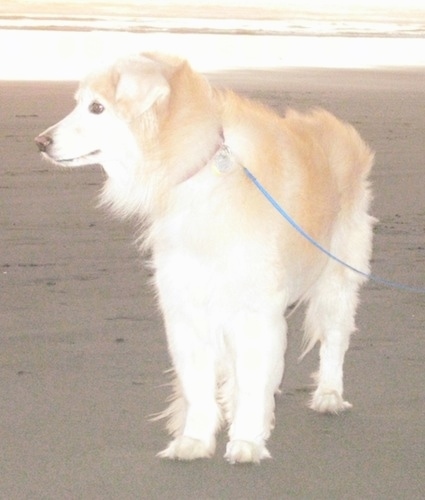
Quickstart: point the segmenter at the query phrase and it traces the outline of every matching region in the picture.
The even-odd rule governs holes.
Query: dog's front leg
[[[174,401],[166,413],[169,418],[168,427],[175,436],[166,449],[159,453],[160,457],[183,460],[190,460],[212,456],[215,450],[215,436],[220,420],[220,414],[216,399],[215,352],[203,332],[196,328],[188,321],[178,320],[174,317],[166,322],[168,340],[176,377]]]
[[[235,382],[234,386],[232,419],[229,431],[230,440],[227,446],[225,457],[231,463],[241,463],[258,462],[262,459],[271,457],[265,445],[274,424],[274,397],[281,382],[284,366],[284,354],[286,346],[286,323],[279,307],[278,311],[254,312],[242,312],[232,323],[231,341],[230,343],[234,360]]]

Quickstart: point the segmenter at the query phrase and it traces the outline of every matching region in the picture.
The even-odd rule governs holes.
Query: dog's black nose
[[[35,138],[35,142],[40,152],[46,152],[49,145],[53,144],[53,139],[50,137],[42,135],[39,136]]]

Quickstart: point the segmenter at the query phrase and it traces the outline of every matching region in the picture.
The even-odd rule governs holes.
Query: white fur
[[[194,73],[183,60],[151,54],[117,62],[113,67],[89,76],[79,87],[75,111],[39,136],[38,142],[48,137],[53,140],[43,154],[61,165],[73,167],[100,162],[108,175],[102,198],[120,216],[136,215],[144,222],[143,243],[152,253],[156,289],[164,320],[175,380],[173,400],[164,414],[173,440],[159,456],[184,460],[209,457],[215,452],[215,436],[222,424],[228,424],[229,438],[225,456],[230,463],[257,462],[270,456],[265,444],[274,426],[274,397],[282,380],[287,328],[284,313],[289,304],[302,300],[308,302],[305,324],[305,353],[320,341],[320,366],[311,405],[315,411],[337,413],[352,406],[343,399],[343,360],[354,325],[358,289],[364,278],[328,259],[309,244],[280,217],[246,177],[239,165],[247,166],[309,233],[338,257],[367,272],[371,250],[373,218],[367,214],[370,197],[367,178],[374,157],[353,128],[320,109],[304,115],[291,111],[282,119],[268,109],[233,94],[212,89],[204,78]],[[226,174],[217,175],[213,159],[223,135],[231,153],[231,167]],[[100,102],[106,110],[97,116],[89,111],[91,101]]]

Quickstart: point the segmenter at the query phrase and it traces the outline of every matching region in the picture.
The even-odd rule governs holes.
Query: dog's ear
[[[170,85],[158,66],[154,64],[145,64],[141,65],[136,63],[132,68],[127,67],[120,74],[116,87],[115,98],[118,106],[126,109],[127,112],[134,116],[142,114],[148,110],[155,104],[159,102],[165,102],[168,98],[170,91]]]

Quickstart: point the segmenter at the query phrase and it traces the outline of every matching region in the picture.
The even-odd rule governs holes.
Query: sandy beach
[[[60,499],[323,499],[423,499],[425,494],[424,375],[424,296],[390,289],[371,282],[362,291],[356,332],[346,359],[345,392],[354,409],[337,417],[316,415],[306,407],[310,385],[310,373],[317,368],[317,349],[299,365],[302,318],[301,309],[289,321],[289,343],[282,393],[277,399],[277,424],[269,443],[273,459],[258,466],[229,466],[223,459],[225,436],[221,434],[215,458],[186,464],[163,461],[154,456],[168,441],[162,423],[150,422],[148,416],[163,409],[168,392],[163,371],[169,367],[163,328],[151,288],[147,286],[148,275],[133,243],[134,226],[114,220],[95,205],[104,174],[97,168],[68,171],[54,168],[40,160],[32,138],[72,109],[75,82],[9,82],[0,82],[1,207],[0,368],[0,498],[9,500]],[[377,153],[372,177],[375,195],[373,214],[379,219],[374,242],[373,273],[386,278],[415,286],[425,286],[425,141],[425,70],[278,70],[272,71],[232,71],[210,75],[217,85],[228,86],[264,102],[283,113],[288,106],[301,109],[321,105],[355,125]]]

